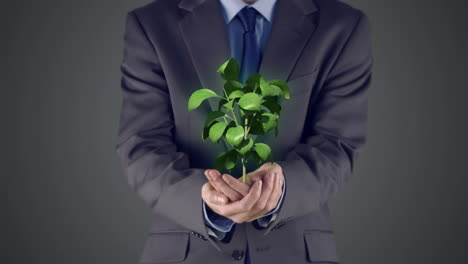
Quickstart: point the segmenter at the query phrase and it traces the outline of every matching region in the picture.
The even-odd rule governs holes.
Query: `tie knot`
[[[244,28],[245,32],[255,32],[255,26],[256,16],[258,12],[255,8],[247,6],[245,6],[242,10],[238,12],[237,16],[238,16]]]

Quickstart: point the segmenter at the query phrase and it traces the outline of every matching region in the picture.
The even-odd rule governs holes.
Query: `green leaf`
[[[264,112],[260,115],[265,116],[266,116],[274,120],[277,120],[279,118],[278,114],[271,113],[265,112]]]
[[[259,73],[256,73],[252,74],[247,78],[246,83],[247,87],[243,89],[248,90],[245,92],[253,92],[255,88],[256,84],[257,86],[259,85],[259,81],[262,77]]]
[[[264,96],[273,96],[282,95],[283,93],[282,89],[278,86],[274,85],[269,85],[269,89],[267,91]]]
[[[256,110],[260,110],[260,97],[258,94],[254,93],[247,93],[243,95],[238,102],[239,106],[246,110],[251,110],[255,111]]]
[[[205,121],[205,122],[204,126],[206,127],[208,126],[214,121],[219,118],[226,116],[226,114],[224,112],[220,111],[214,111],[209,113]]]
[[[267,144],[261,143],[255,143],[254,145],[255,151],[259,156],[262,160],[266,160],[270,154],[271,153],[271,149],[270,148]]]
[[[221,73],[222,78],[227,81],[231,80],[236,81],[238,81],[239,77],[239,65],[235,59],[231,58],[225,62],[218,68],[217,72]]]
[[[237,126],[234,120],[231,120],[228,125],[227,128],[236,127]]]
[[[200,89],[195,91],[190,97],[188,101],[188,111],[192,111],[192,110],[197,108],[203,101],[209,98],[216,97],[222,97],[218,95],[213,91],[209,89],[207,89],[203,88],[205,89]]]
[[[224,99],[220,99],[218,103],[218,111],[220,111],[223,105],[228,102],[227,100],[223,98]]]
[[[253,144],[254,141],[250,138],[246,138],[248,139],[243,139],[243,140],[239,146],[235,149],[241,154],[244,155],[252,148]],[[245,155],[246,160],[248,159],[247,155],[246,157]]]
[[[217,170],[221,172],[225,167],[226,158],[227,152],[221,152],[215,159],[215,167]]]
[[[207,136],[208,138],[209,132],[209,127],[204,127],[202,133],[202,139],[205,140],[206,140]]]
[[[235,167],[235,166],[237,159],[238,153],[233,149],[229,151],[228,152],[226,156],[225,165],[225,167],[229,170],[230,170]]]
[[[262,161],[261,157],[259,155],[256,151],[252,151],[251,154],[254,158],[257,165],[259,165]]]
[[[224,85],[224,89],[226,92],[228,96],[233,92],[239,90],[243,90],[244,87],[243,84],[237,81],[232,80],[228,80]]]
[[[286,99],[290,99],[290,91],[288,85],[285,81],[281,80],[272,80],[268,82],[271,85],[279,86],[283,93],[282,93],[284,98]]]
[[[232,127],[227,130],[226,135],[226,139],[228,142],[229,143],[234,146],[238,146],[242,141],[244,136],[244,127],[242,126],[235,126],[237,127]]]
[[[263,98],[264,100],[265,98],[265,102],[270,102],[279,103],[279,96],[271,96]]]
[[[265,132],[266,132],[274,128],[278,125],[277,121],[278,117],[277,115],[269,113],[262,113],[262,127]]]
[[[257,94],[261,95],[261,89],[258,87],[260,86],[259,83],[255,83],[253,87],[251,89],[248,85],[247,87],[249,87],[248,89],[244,89],[245,92],[253,92]]]
[[[259,81],[260,83],[260,85],[261,93],[263,97],[272,96],[276,96],[282,94],[282,92],[281,88],[275,85],[271,85],[267,82],[265,81],[263,77],[261,77]]]
[[[209,136],[213,143],[217,143],[218,141],[223,135],[225,131],[228,124],[225,122],[219,122],[215,124],[209,129]]]
[[[239,106],[239,111],[241,111],[241,113],[245,113],[243,114],[249,118],[260,111],[262,111],[262,109],[258,110],[249,110],[243,109],[240,107]]]
[[[217,123],[219,122],[215,120],[208,126],[206,126],[203,128],[202,137],[203,140],[207,140],[205,139],[208,138],[209,134],[209,131],[212,126]]]
[[[230,170],[235,166],[237,159],[238,154],[234,149],[221,153],[216,157],[215,162],[215,168],[221,172],[224,168]]]
[[[265,133],[264,129],[263,131],[262,121],[259,114],[257,114],[251,118],[253,118],[253,120],[251,122],[249,133],[249,134],[256,135],[264,135]]]
[[[233,106],[234,100],[230,100],[230,101],[222,105],[226,108],[225,109],[229,111],[233,109]]]
[[[243,91],[239,90],[236,90],[232,92],[229,96],[230,99],[233,99],[242,97],[245,93]]]
[[[275,121],[270,119],[270,120],[266,121],[268,122],[263,122],[262,125],[264,131],[267,132],[278,126],[278,125],[277,121]]]
[[[250,156],[252,156],[252,151],[248,150],[250,151],[248,151],[244,154],[244,158],[246,161],[249,160]]]
[[[280,112],[282,108],[281,109],[281,105],[276,102],[272,100],[266,100],[261,104],[266,107],[270,112],[275,113],[279,115]]]

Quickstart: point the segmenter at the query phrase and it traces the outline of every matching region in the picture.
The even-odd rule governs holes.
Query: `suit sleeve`
[[[309,109],[306,127],[301,141],[288,152],[283,160],[276,161],[282,168],[285,179],[288,185],[288,190],[285,195],[282,207],[275,222],[283,222],[319,210],[342,186],[351,176],[353,169],[353,165],[359,150],[365,143],[366,139],[367,111],[368,107],[367,92],[371,82],[373,58],[371,47],[371,32],[369,18],[360,10],[360,15],[354,23],[354,26],[338,54],[322,86],[317,100]]]
[[[212,232],[217,239],[222,240],[228,232],[230,232],[232,228],[235,224],[235,222],[228,218],[218,214],[209,208],[203,200],[203,208],[205,223],[207,226]]]
[[[122,163],[130,186],[153,211],[170,219],[188,229],[196,232],[210,240],[213,245],[215,241],[208,236],[208,232],[204,222],[202,206],[201,188],[207,180],[204,174],[205,169],[190,167],[189,158],[186,153],[180,151],[174,141],[173,136],[174,123],[168,88],[161,63],[155,48],[146,34],[134,11],[127,13],[124,37],[124,54],[120,69],[122,73],[121,83],[122,101],[118,137],[116,151]]]

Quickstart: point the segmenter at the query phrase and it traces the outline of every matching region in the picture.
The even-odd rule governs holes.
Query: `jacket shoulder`
[[[173,13],[177,12],[180,0],[153,0],[153,1],[141,6],[136,7],[130,10],[129,13],[133,13],[137,15],[138,17],[144,19],[148,17],[157,17],[163,15],[173,14]]]
[[[340,38],[343,37],[345,38],[351,34],[357,25],[361,20],[361,24],[365,24],[366,28],[371,21],[364,11],[354,6],[344,2],[337,0],[312,0],[317,4],[319,11],[320,21],[323,27],[327,28],[327,32],[334,32],[330,34],[335,35]]]
[[[367,16],[366,15],[363,10],[350,4],[337,0],[313,0],[318,6],[320,11],[320,15],[336,22],[340,24],[346,25],[353,24],[363,16]]]

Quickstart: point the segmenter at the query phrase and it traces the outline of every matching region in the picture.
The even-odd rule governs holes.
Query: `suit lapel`
[[[226,27],[222,12],[222,8],[221,3],[217,0],[183,0],[179,3],[179,7],[189,11],[179,22],[179,27],[192,59],[193,64],[201,83],[201,88],[207,88],[212,90],[221,95],[223,94],[224,81],[216,70],[227,60],[231,57],[230,52]],[[212,111],[217,110],[217,99],[208,99]]]
[[[312,20],[307,15],[318,10],[313,1],[307,0],[277,0],[270,33],[269,38],[267,41],[260,66],[259,72],[267,81],[280,79],[281,80],[288,81],[296,63],[309,38],[315,30],[316,26]],[[252,135],[252,139],[268,144],[272,149],[277,141],[272,139],[274,132],[271,131],[263,135]],[[282,96],[278,101],[283,102]],[[284,131],[280,127],[278,131]]]
[[[266,80],[279,79],[287,81],[300,54],[309,38],[315,30],[316,26],[312,20],[306,15],[315,12],[317,8],[313,1],[307,0],[277,0],[270,35],[267,41],[259,71]]]

